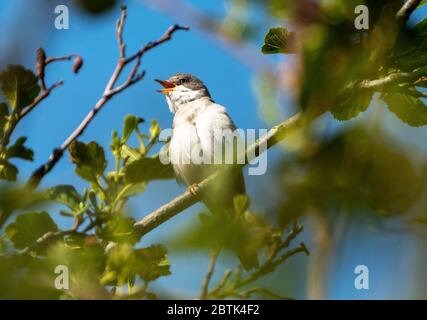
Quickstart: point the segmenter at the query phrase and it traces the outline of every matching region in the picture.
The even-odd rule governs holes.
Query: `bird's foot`
[[[198,197],[200,196],[200,188],[198,184],[196,183],[193,184],[188,187],[188,190],[193,196]]]

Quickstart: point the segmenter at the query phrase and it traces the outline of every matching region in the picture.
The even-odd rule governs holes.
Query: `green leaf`
[[[367,110],[369,106],[370,102],[372,98],[372,92],[359,92],[359,91],[343,98],[336,106],[331,109],[331,112],[335,119],[342,121],[350,120],[358,115],[358,114]]]
[[[248,209],[250,201],[249,197],[245,194],[237,194],[233,199],[235,213],[239,215],[244,214],[247,209]]]
[[[166,254],[166,249],[160,245],[153,245],[149,247],[140,249],[134,249],[130,244],[119,244],[110,249],[108,252],[106,269],[101,277],[101,283],[104,285],[122,285],[134,280],[136,275],[138,275],[144,280],[148,282],[170,274],[169,265]]]
[[[158,137],[161,131],[160,127],[157,121],[156,120],[152,120],[151,123],[150,131],[151,139],[154,139]]]
[[[71,157],[72,162],[76,165],[76,172],[79,176],[88,181],[92,182],[96,182],[98,177],[102,175],[107,165],[103,148],[93,141],[87,144],[79,141],[75,141],[70,145],[69,150]]]
[[[6,229],[6,234],[9,240],[13,242],[16,248],[22,249],[32,244],[39,238],[48,232],[53,231],[57,231],[57,226],[51,218],[47,212],[33,212],[20,215],[16,218],[15,222],[11,223]]]
[[[420,4],[418,5],[417,9],[420,8],[426,4],[427,4],[427,0],[422,0]]]
[[[142,154],[141,153],[138,149],[130,147],[126,145],[123,145],[121,149],[121,157],[123,158],[127,158],[127,163],[129,163],[141,158]]]
[[[413,127],[418,127],[423,126],[427,124],[427,108],[422,100],[409,95],[404,94],[400,93],[390,93],[385,95],[384,100],[387,104],[390,111],[391,111],[399,118],[404,122],[409,125]]]
[[[175,177],[173,169],[170,164],[162,164],[158,156],[147,158],[142,158],[134,161],[125,166],[124,171],[125,176],[125,180],[129,183],[133,183],[146,182],[154,180],[168,179],[172,179]]]
[[[14,165],[9,162],[0,160],[0,179],[13,182],[14,181],[16,181],[18,172],[18,170]]]
[[[138,273],[143,280],[148,281],[153,281],[162,276],[166,276],[171,274],[170,269],[170,265],[166,255],[167,251],[165,247],[161,245],[153,245],[147,248],[137,249],[137,256],[143,261],[139,268]]]
[[[141,193],[145,191],[146,187],[146,183],[144,182],[138,182],[140,183],[131,184],[126,186],[124,190],[120,195],[121,198],[128,198],[136,195]]]
[[[122,142],[125,143],[126,143],[130,136],[136,129],[138,125],[138,121],[139,122],[137,117],[133,115],[127,115],[124,120],[124,124]]]
[[[8,107],[6,103],[0,103],[0,138],[2,137],[4,132],[4,128],[7,122],[7,118],[9,114],[9,112]]]
[[[114,246],[107,252],[106,269],[100,280],[103,285],[122,285],[126,284],[130,278],[134,278],[139,265],[139,261],[136,256],[135,251],[131,245],[126,243],[124,244],[119,244]]]
[[[20,110],[31,103],[36,98],[40,91],[40,87],[38,84],[38,80],[32,71],[25,68],[19,65],[9,65],[7,69],[0,73],[0,88],[4,97],[6,98],[10,106],[15,110]]]
[[[266,54],[270,54],[285,53],[283,54],[295,53],[294,47],[295,37],[295,33],[289,31],[285,28],[280,27],[276,28],[271,28],[265,37],[263,46],[262,47],[262,53]]]
[[[34,153],[31,149],[25,147],[24,144],[26,142],[27,138],[25,137],[21,137],[16,140],[16,142],[12,146],[7,149],[6,156],[8,158],[20,158],[26,160],[33,161],[33,157]]]
[[[110,149],[112,150],[114,154],[119,151],[122,145],[121,139],[119,138],[116,130],[113,130],[112,133],[112,143],[110,145]]]
[[[114,218],[109,220],[108,220],[106,224],[98,231],[98,236],[106,241],[110,241],[118,243],[127,243],[134,244],[138,241],[138,237],[134,231],[133,224],[134,226],[134,219],[127,217],[118,216]]]
[[[76,190],[73,186],[69,185],[58,185],[52,188],[51,188],[46,191],[47,199],[60,203],[65,205],[74,211],[80,209],[80,204],[83,200],[82,197]]]

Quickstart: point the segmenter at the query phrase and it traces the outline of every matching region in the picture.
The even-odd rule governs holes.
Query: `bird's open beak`
[[[155,79],[155,81],[162,85],[164,88],[165,89],[156,90],[159,92],[165,94],[167,94],[173,90],[176,86],[174,83],[167,81]]]

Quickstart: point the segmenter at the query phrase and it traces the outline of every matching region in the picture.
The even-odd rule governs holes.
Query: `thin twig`
[[[295,248],[288,251],[281,256],[275,261],[269,261],[264,265],[251,274],[247,277],[240,281],[236,287],[237,288],[243,287],[255,281],[262,276],[266,274],[270,273],[276,269],[280,265],[285,261],[290,258],[290,257],[299,253],[304,253],[307,255],[310,253],[303,243],[299,243],[301,244]]]
[[[219,248],[214,248],[211,253],[208,268],[202,283],[202,287],[200,296],[200,300],[205,300],[208,296],[208,290],[210,281],[213,275],[216,263],[221,249],[218,247]]]
[[[64,230],[58,231],[52,232],[54,231],[48,232],[39,238],[31,245],[27,247],[26,247],[19,252],[21,254],[25,254],[29,253],[34,250],[43,246],[47,243],[52,240],[61,238],[67,235],[74,234],[81,234],[75,230]]]
[[[14,114],[14,118],[12,122],[11,120],[1,138],[0,145],[0,154],[5,150],[16,127],[21,120],[47,97],[49,96],[52,91],[63,84],[63,79],[53,84],[51,87],[47,88],[45,78],[45,69],[47,65],[47,60],[55,58],[50,58],[46,59],[46,55],[43,48],[38,48],[36,55],[36,63],[35,67],[36,71],[36,75],[40,83],[41,89],[41,93],[27,106],[22,109],[20,113]],[[0,212],[0,219],[2,215]]]
[[[144,77],[145,72],[138,73],[137,70],[140,64],[141,57],[148,51],[158,46],[171,39],[174,32],[181,30],[188,30],[189,28],[176,25],[170,27],[160,39],[150,42],[129,58],[124,58],[125,46],[122,39],[122,34],[126,16],[126,7],[122,5],[121,12],[121,17],[117,24],[116,35],[118,39],[120,55],[119,61],[106,87],[102,96],[82,121],[80,124],[62,144],[60,147],[54,149],[47,162],[37,168],[32,174],[27,184],[32,188],[37,187],[44,176],[52,170],[52,169],[61,158],[71,143],[84,133],[85,130],[95,117],[96,115],[112,97],[127,88],[139,81]],[[129,63],[136,61],[134,66],[127,79],[123,84],[113,88],[122,72],[124,67]]]
[[[277,66],[264,56],[259,54],[259,48],[248,41],[243,36],[229,28],[225,28],[220,20],[209,14],[202,11],[191,5],[187,1],[169,0],[160,1],[156,0],[141,0],[142,3],[171,17],[175,20],[179,20],[192,25],[196,31],[201,32],[219,45],[224,48],[245,65],[261,74],[266,74],[273,79],[278,80],[271,83],[279,88],[281,84],[277,71]]]
[[[287,236],[284,241],[280,242],[272,251],[268,258],[268,260],[272,261],[280,252],[282,250],[289,247],[290,243],[297,237],[297,235],[303,231],[303,226],[301,225],[295,224],[289,232]]]
[[[63,85],[64,81],[62,80],[60,80],[48,88],[45,89],[30,105],[26,107],[21,111],[20,116],[21,120],[23,118],[29,113],[41,102],[50,95],[51,92],[58,87],[62,85]]]
[[[279,245],[273,248],[274,254],[270,254],[262,264],[262,265],[252,272],[242,277],[242,271],[241,266],[237,267],[234,272],[229,270],[225,272],[223,277],[215,288],[207,294],[208,296],[217,299],[234,296],[240,298],[246,298],[256,292],[261,293],[264,289],[258,289],[254,288],[246,291],[240,292],[238,290],[251,284],[263,276],[269,274],[285,261],[294,255],[301,253],[309,254],[308,250],[302,242],[295,248],[287,251],[277,258],[278,253],[283,249],[288,247],[292,241],[296,238],[296,236],[302,232],[303,228],[299,225],[295,224],[284,240],[281,241]],[[287,297],[279,297],[282,299]]]
[[[66,230],[51,231],[46,233],[40,237],[31,245],[22,249],[19,254],[26,254],[38,248],[43,247],[47,243],[52,240],[62,238],[67,235],[81,235],[86,236],[86,233],[95,227],[99,223],[95,222],[91,222],[84,230],[80,232],[78,231],[79,227],[84,223],[84,219],[80,219],[76,218],[74,225],[70,229]]]

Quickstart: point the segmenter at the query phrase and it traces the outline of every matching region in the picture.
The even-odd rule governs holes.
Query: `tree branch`
[[[121,16],[117,24],[116,35],[118,40],[120,57],[116,67],[106,87],[102,96],[82,121],[78,127],[65,140],[60,147],[54,149],[47,162],[42,165],[33,172],[27,184],[32,188],[37,187],[44,176],[51,171],[56,164],[62,157],[64,153],[73,141],[83,134],[85,130],[95,117],[96,115],[112,97],[139,81],[144,77],[145,72],[137,73],[142,56],[148,51],[158,46],[171,39],[174,32],[181,30],[189,30],[189,28],[176,25],[170,27],[162,37],[155,41],[150,42],[129,58],[125,58],[125,46],[122,35],[126,16],[126,7],[122,5],[121,12]],[[122,72],[124,67],[131,62],[136,62],[130,73],[126,81],[122,84],[114,88],[114,86]],[[62,57],[65,59],[68,57]]]
[[[219,299],[229,297],[247,298],[254,293],[260,293],[267,294],[275,298],[282,299],[287,299],[287,297],[283,297],[270,292],[265,291],[263,288],[254,288],[241,292],[237,290],[252,284],[260,278],[272,272],[281,264],[294,255],[301,253],[309,254],[308,250],[303,243],[300,244],[296,247],[285,252],[277,258],[276,258],[281,251],[289,246],[290,244],[303,229],[303,227],[295,223],[284,240],[283,240],[272,248],[273,249],[261,266],[252,272],[242,277],[242,271],[241,266],[237,267],[234,271],[230,270],[226,271],[216,287],[206,295],[214,299]]]
[[[371,80],[364,80],[356,84],[354,87],[360,89],[374,89],[379,90],[386,86],[394,85],[405,82],[411,82],[415,83],[419,79],[427,76],[427,67],[422,67],[417,69],[410,73],[405,72],[401,72],[393,73],[389,75],[379,79]],[[350,88],[346,89],[350,91]]]
[[[397,11],[396,18],[398,21],[399,22],[403,23],[407,21],[414,10],[418,7],[421,2],[421,0],[408,0],[408,2],[407,0],[398,12]]]
[[[137,233],[144,235],[185,209],[193,205],[199,201],[191,192],[187,191],[149,214],[139,221],[135,223],[134,227]],[[272,128],[266,135],[262,137],[247,149],[246,154],[247,163],[259,155],[259,147],[263,144],[267,143],[267,149],[274,145],[296,130],[320,115],[315,115],[311,118],[301,116],[303,115],[299,113],[280,124]],[[427,76],[427,67],[422,67],[411,73],[400,72],[392,74],[382,78],[373,80],[364,80],[352,85],[345,89],[345,92],[351,92],[356,89],[365,90],[376,90],[381,91],[385,86],[394,85],[403,82],[415,81],[424,76]],[[210,183],[218,177],[219,172],[216,172],[198,184],[201,191]]]
[[[259,48],[255,46],[238,33],[232,31],[232,29],[224,27],[221,21],[213,16],[202,11],[191,5],[186,1],[176,0],[139,0],[145,5],[163,13],[177,20],[190,24],[197,31],[199,31],[225,49],[245,65],[259,73],[263,74],[267,74],[272,78],[278,80],[272,82],[279,87],[281,83],[278,78],[277,65],[269,61],[269,59],[259,54]]]
[[[163,206],[152,212],[139,221],[135,223],[134,228],[138,234],[143,235],[147,233],[176,215],[180,212],[198,202],[198,198],[188,191],[187,191],[182,194]],[[246,161],[245,164],[247,164],[258,156],[260,151],[260,146],[265,145],[268,149],[305,124],[305,122],[311,121],[299,113],[271,129],[270,129],[268,133],[260,138],[253,144],[247,148],[245,157]],[[208,185],[214,181],[220,174],[219,170],[198,184],[201,191]]]
[[[62,85],[63,85],[64,81],[60,80],[61,81],[58,81],[48,88],[45,88],[39,96],[28,106],[21,111],[20,116],[21,120],[23,118],[29,113],[40,103],[46,98],[48,97],[53,90]]]

